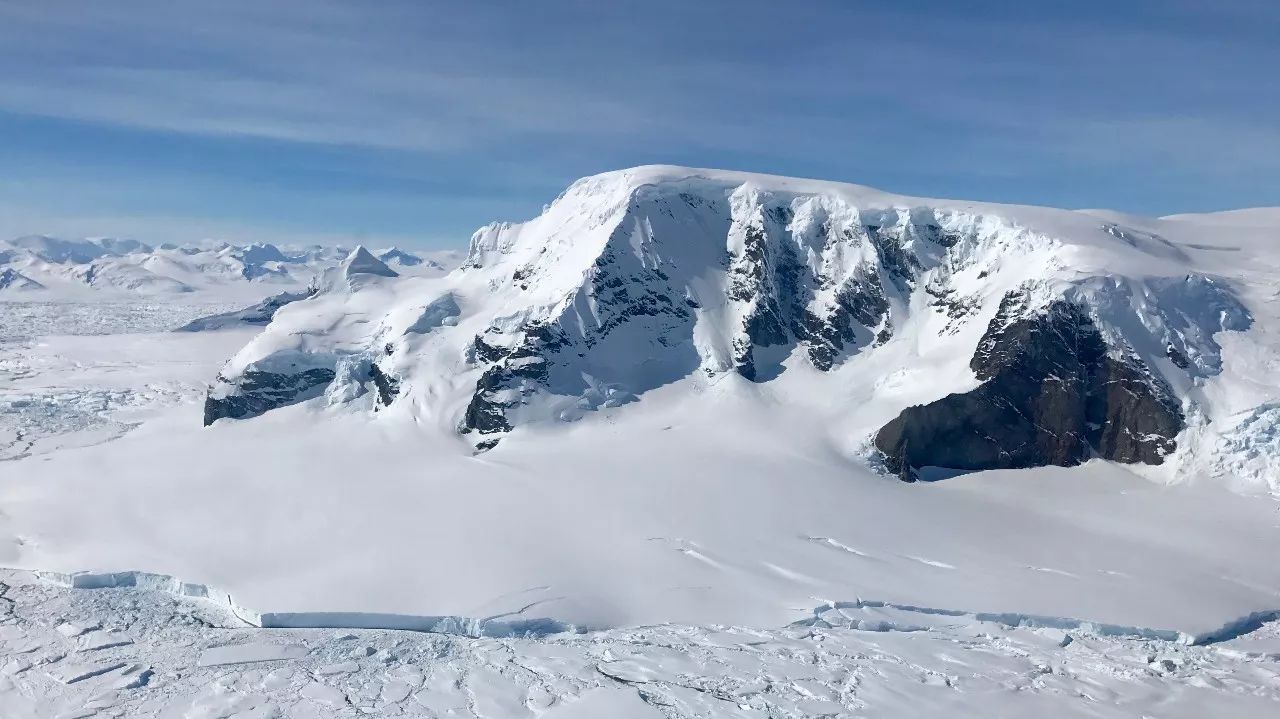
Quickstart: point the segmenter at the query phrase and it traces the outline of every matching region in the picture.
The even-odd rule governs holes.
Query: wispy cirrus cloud
[[[1168,213],[1203,195],[1203,205],[1279,203],[1258,181],[1279,174],[1280,92],[1266,68],[1280,65],[1280,5],[1253,0],[1082,1],[1069,4],[912,0],[882,5],[818,0],[784,6],[762,0],[488,3],[420,0],[284,2],[153,0],[95,3],[51,0],[43,3],[0,3],[0,129],[11,135],[10,165],[27,176],[84,185],[86,168],[106,172],[140,190],[121,201],[124,216],[247,213],[266,226],[281,219],[244,198],[245,183],[286,200],[277,206],[311,213],[314,224],[386,225],[393,216],[406,231],[424,219],[445,226],[450,237],[504,212],[533,213],[556,187],[582,174],[645,161],[720,166],[851,180],[911,193],[1055,204],[1118,205],[1127,210]],[[62,206],[29,184],[10,195],[35,205]],[[333,203],[342,195],[382,193],[380,202]],[[1140,188],[1151,173],[1169,178],[1158,194]],[[189,198],[173,201],[175,178],[193,187]],[[414,212],[414,195],[434,210]],[[297,196],[313,192],[313,209]]]

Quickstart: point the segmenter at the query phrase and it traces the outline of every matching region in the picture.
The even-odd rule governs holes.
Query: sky
[[[827,1],[819,0],[548,0],[536,1],[182,0],[0,0],[0,235],[119,236],[154,241],[364,242],[430,249],[462,246],[476,228],[491,221],[529,219],[578,176],[656,162],[852,181],[908,195],[1119,210],[1148,216],[1280,204],[1280,0],[970,0]]]

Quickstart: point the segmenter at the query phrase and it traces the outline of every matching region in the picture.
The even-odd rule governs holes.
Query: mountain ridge
[[[12,274],[10,283],[0,289],[10,295],[20,292],[23,299],[92,297],[104,293],[122,297],[143,296],[175,296],[196,293],[228,293],[258,297],[271,290],[258,288],[264,285],[287,291],[300,291],[317,280],[327,268],[338,265],[351,251],[343,247],[309,246],[281,246],[260,242],[237,245],[220,242],[183,245],[168,243],[157,245],[108,237],[70,240],[43,235],[31,235],[0,241],[0,271]],[[443,274],[460,260],[454,251],[425,252],[418,255],[392,248],[380,252],[415,274]]]

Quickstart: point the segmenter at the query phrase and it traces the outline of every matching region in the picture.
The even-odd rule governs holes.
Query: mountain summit
[[[362,246],[357,246],[342,264],[342,270],[345,277],[349,278],[354,275],[363,274],[374,275],[386,277],[395,277],[400,276],[396,272]]]

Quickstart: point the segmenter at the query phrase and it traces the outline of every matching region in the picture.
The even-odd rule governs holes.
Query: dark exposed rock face
[[[463,433],[476,432],[482,435],[506,432],[513,429],[505,415],[506,410],[516,405],[536,387],[544,387],[549,379],[545,353],[552,353],[564,345],[565,340],[543,326],[529,328],[519,345],[509,351],[486,343],[482,337],[477,337],[472,344],[472,353],[477,360],[491,363],[481,376],[465,413],[461,429]]]
[[[783,317],[783,311],[779,298],[788,296],[776,290],[777,284],[786,284],[793,269],[786,256],[770,257],[767,251],[766,235],[760,226],[747,226],[741,252],[731,259],[728,284],[728,300],[748,306],[743,318],[743,334],[735,338],[733,345],[735,367],[742,376],[752,380],[757,379],[757,368],[754,355],[755,348],[783,345],[790,341]]]
[[[886,286],[908,294],[923,266],[904,244],[914,234],[943,248],[942,240],[910,224],[886,229],[875,225],[836,228],[828,221],[816,229],[821,245],[855,248],[865,243],[873,247],[875,258],[846,276],[833,276],[813,267],[799,254],[790,233],[794,231],[791,213],[785,208],[761,208],[754,217],[747,218],[740,249],[729,254],[728,301],[744,306],[742,331],[733,342],[735,369],[746,378],[756,381],[774,374],[762,375],[757,356],[758,348],[802,346],[814,367],[829,371],[846,351],[887,341],[893,332]],[[818,296],[831,296],[832,302],[815,302]]]
[[[685,326],[692,322],[693,314],[685,302],[680,300],[666,273],[655,267],[627,266],[613,245],[606,247],[591,269],[592,279],[589,291],[600,314],[599,324],[586,332],[583,338],[585,346],[589,348],[598,344],[623,325],[647,317],[658,333],[654,339],[660,343],[667,342],[672,329]]]
[[[1084,308],[1062,299],[1028,317],[1022,294],[1009,293],[980,343],[970,365],[983,384],[970,392],[950,395],[927,405],[908,408],[879,431],[874,439],[889,469],[910,480],[918,468],[928,466],[970,470],[1076,465],[1094,455],[1119,462],[1159,464],[1175,447],[1174,437],[1185,425],[1180,408],[1164,381],[1130,353],[1115,358]]]
[[[398,378],[386,373],[375,363],[371,363],[369,367],[369,378],[376,388],[378,395],[378,405],[383,406],[388,406],[399,396],[400,388],[400,382]]]
[[[922,269],[918,259],[903,247],[903,233],[889,231],[888,229],[873,225],[868,225],[865,230],[869,239],[875,248],[887,275],[901,287],[909,287],[913,285],[916,274]]]
[[[314,368],[293,374],[274,373],[249,370],[236,379],[236,393],[221,397],[208,395],[205,402],[203,423],[206,427],[218,419],[227,418],[239,419],[256,416],[273,409],[292,404],[307,398],[334,380],[335,373],[332,369]]]
[[[869,269],[846,282],[836,290],[836,302],[825,317],[806,308],[793,323],[793,332],[805,345],[810,360],[816,368],[825,371],[833,367],[839,354],[849,346],[855,346],[859,341],[859,332],[884,324],[882,331],[874,340],[874,344],[881,344],[891,337],[892,329],[887,323],[890,307],[882,289],[880,275],[875,269]]]

